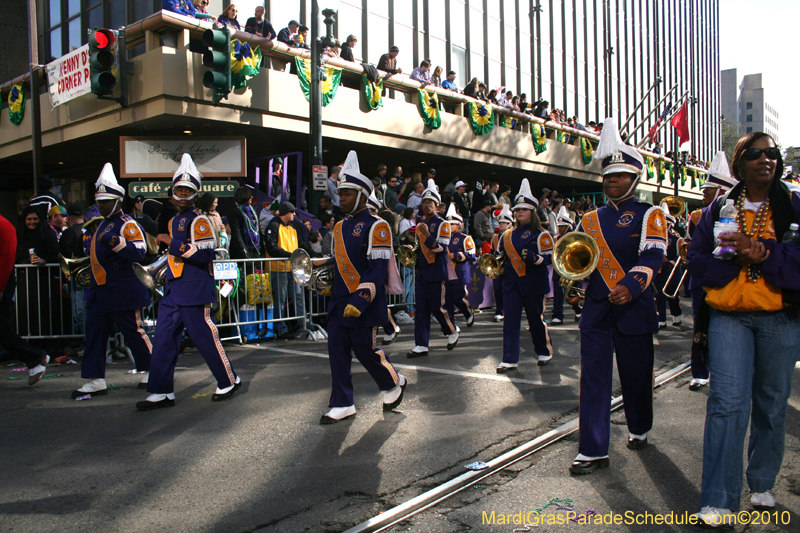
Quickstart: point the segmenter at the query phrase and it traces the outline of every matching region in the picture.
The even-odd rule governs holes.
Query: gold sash
[[[347,253],[344,242],[343,235],[343,221],[339,221],[334,228],[334,252],[337,269],[348,288],[351,294],[355,292],[360,284],[361,279],[360,275],[352,263]]]
[[[92,239],[90,250],[90,261],[92,274],[98,286],[106,285],[106,273],[102,266],[100,265],[96,255],[96,245],[102,223],[98,224]]]
[[[417,237],[419,242],[419,249],[421,253],[425,258],[429,264],[434,263],[436,255],[431,249],[424,244],[424,240],[417,233]],[[427,222],[423,221],[418,224],[417,228],[423,224],[429,229]],[[436,238],[436,236],[433,237]]]
[[[170,270],[175,278],[177,279],[181,277],[183,272],[184,264],[182,258],[174,256],[170,254],[168,256],[168,263]],[[169,235],[172,236],[172,223],[170,220],[169,231]]]
[[[585,232],[595,239],[599,248],[600,259],[597,268],[609,289],[613,290],[626,273],[621,266],[611,251],[605,239],[595,211],[583,215],[582,224]]]
[[[504,232],[503,237],[504,250],[511,264],[519,277],[524,277],[526,274],[526,265],[520,254],[516,250],[512,242],[512,229],[509,229]]]

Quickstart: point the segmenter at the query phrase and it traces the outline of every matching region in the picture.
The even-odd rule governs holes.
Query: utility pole
[[[34,195],[38,195],[38,177],[43,174],[41,127],[41,113],[40,109],[38,75],[39,63],[37,17],[36,0],[28,0],[28,22],[29,56],[30,73],[29,84],[30,89],[29,98],[31,102],[32,144],[33,176],[33,185]]]

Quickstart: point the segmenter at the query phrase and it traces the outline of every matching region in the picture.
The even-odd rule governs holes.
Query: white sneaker
[[[510,370],[518,368],[518,364],[512,363],[501,362],[496,368],[496,372],[501,374],[506,372]]]
[[[333,408],[327,413],[321,417],[320,422],[323,425],[334,424],[340,421],[353,417],[356,413],[356,409],[354,405],[344,407],[337,407]]]
[[[672,324],[676,326],[680,325],[682,322],[682,316],[675,316],[674,318],[673,316]]]
[[[562,319],[557,318],[553,318],[551,321],[551,324],[561,324],[563,323]]]
[[[659,327],[662,328],[663,328],[667,326],[667,322],[665,321],[663,322],[659,322]]]
[[[388,345],[392,343],[396,338],[399,332],[395,331],[389,334],[385,334],[383,338],[382,345]]]
[[[703,522],[706,526],[714,528],[725,525],[734,526],[735,514],[731,510],[706,506],[701,509],[701,511],[692,515],[697,517],[699,521]]]
[[[29,386],[35,385],[42,377],[46,371],[46,367],[50,360],[50,358],[47,354],[43,363],[29,369],[29,378],[28,382]]]
[[[755,509],[771,509],[775,508],[776,504],[774,497],[772,496],[770,492],[765,492],[761,493],[751,493],[751,503]]]
[[[459,331],[457,326],[456,331],[456,332],[448,336],[448,342],[447,349],[450,350],[454,349],[457,344],[459,337]]]
[[[399,375],[399,381],[397,386],[390,390],[384,393],[383,404],[383,411],[390,411],[397,407],[402,402],[404,390],[407,385],[407,380],[403,375]]]
[[[552,360],[553,355],[537,355],[537,359],[539,367],[540,366],[542,366]]]
[[[414,322],[413,318],[408,315],[406,311],[401,311],[394,315],[395,321],[399,324],[413,324]]]
[[[106,380],[102,378],[89,380],[80,388],[72,392],[71,398],[77,398],[81,396],[90,395],[92,396],[108,394],[108,390]]]
[[[504,315],[496,314],[494,317],[494,322],[499,322],[503,320],[504,319]]]

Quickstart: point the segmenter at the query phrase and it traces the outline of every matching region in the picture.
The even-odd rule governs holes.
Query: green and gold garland
[[[232,39],[231,44],[231,78],[233,87],[245,87],[249,79],[255,76],[259,73],[262,57],[260,47],[251,48],[250,43],[244,43],[237,39]]]
[[[658,183],[660,184],[664,181],[666,172],[669,165],[664,163],[663,161],[659,161],[658,164],[658,172],[659,176],[658,179]]]
[[[501,126],[509,129],[513,129],[518,124],[518,120],[513,117],[505,115],[499,115],[499,121]]]
[[[589,139],[584,138],[580,136],[580,146],[583,159],[584,165],[588,165],[592,162],[594,149]]]
[[[439,102],[437,93],[434,91],[429,94],[423,89],[418,89],[418,108],[424,124],[432,130],[437,129],[441,126],[441,116],[439,108]]]
[[[382,99],[382,95],[384,84],[382,78],[374,82],[370,82],[366,74],[362,74],[362,89],[368,105],[371,111],[383,106]]]
[[[328,105],[334,98],[341,82],[342,69],[330,66],[325,66],[326,80],[321,82],[322,98],[322,103],[323,107]],[[310,98],[310,84],[311,74],[310,70],[311,62],[300,57],[295,58],[299,82],[302,90],[307,100]]]
[[[546,137],[545,128],[543,125],[532,123],[531,128],[533,144],[535,151],[537,155],[547,150],[546,141],[545,143]]]
[[[653,158],[647,155],[646,160],[646,173],[648,181],[654,178],[656,173],[656,166],[655,162]]]
[[[24,85],[21,84],[12,86],[8,99],[9,118],[13,124],[18,125],[21,123],[24,117],[25,103],[25,90]]]
[[[485,135],[493,129],[494,125],[494,113],[492,108],[481,103],[469,102],[468,104],[467,113],[468,119],[473,132],[477,135]]]

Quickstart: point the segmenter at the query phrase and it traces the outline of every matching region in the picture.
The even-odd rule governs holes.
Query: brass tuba
[[[397,254],[398,259],[401,264],[409,268],[413,268],[416,264],[417,259],[419,251],[419,244],[418,242],[412,247],[406,245],[402,245],[398,247]]]
[[[134,263],[133,270],[139,280],[150,290],[156,290],[165,284],[166,275],[166,271],[168,267],[168,252],[166,252],[149,265],[145,266],[138,263]]]
[[[661,204],[666,203],[670,213],[676,219],[682,215],[686,212],[687,205],[685,201],[681,198],[673,195],[674,196],[668,196],[662,199]]]
[[[290,270],[293,278],[297,284],[308,287],[309,289],[324,295],[329,294],[334,280],[334,270],[335,266],[331,265],[324,266],[320,265],[315,265],[314,261],[304,249],[299,248],[291,253],[289,260]],[[329,262],[330,258],[326,258],[323,262]]]
[[[490,279],[497,279],[502,273],[507,257],[505,253],[502,253],[496,256],[492,253],[487,253],[480,256],[478,263],[478,267],[485,276]]]
[[[79,287],[86,288],[90,286],[91,278],[91,271],[90,258],[86,257],[75,259],[71,259],[59,254],[59,261],[61,270],[64,278],[68,280],[73,278]]]
[[[553,250],[552,259],[553,268],[562,278],[561,284],[566,287],[565,294],[568,299],[579,295],[580,299],[585,299],[585,291],[573,287],[574,283],[588,277],[596,268],[600,257],[598,245],[592,237],[584,233],[578,232],[570,232],[559,238]]]

